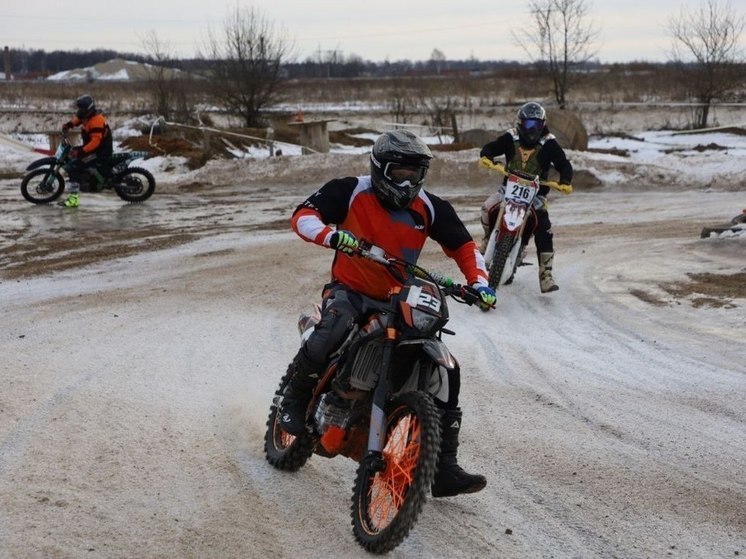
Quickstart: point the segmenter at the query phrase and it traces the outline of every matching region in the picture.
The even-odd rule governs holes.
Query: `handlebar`
[[[502,163],[497,163],[492,161],[487,157],[481,157],[479,161],[480,165],[506,176],[510,174]],[[564,194],[568,194],[572,193],[573,189],[572,185],[560,184],[554,181],[540,180],[539,184],[559,191]]]
[[[361,239],[360,246],[349,255],[356,256],[372,260],[388,268],[397,267],[417,277],[433,282],[441,288],[444,293],[458,302],[470,305],[481,305],[482,301],[478,291],[473,287],[456,283],[450,278],[435,272],[431,272],[418,265],[393,257],[387,256],[382,248],[373,245]]]

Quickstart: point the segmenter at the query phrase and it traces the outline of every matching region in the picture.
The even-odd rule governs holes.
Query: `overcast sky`
[[[57,50],[108,48],[123,52],[144,52],[143,43],[146,35],[151,31],[178,56],[192,56],[205,46],[208,29],[220,30],[229,12],[237,6],[253,6],[274,24],[283,28],[295,46],[296,59],[302,60],[336,49],[346,57],[355,54],[366,60],[428,60],[437,48],[449,59],[528,60],[527,54],[516,44],[513,33],[524,35],[534,30],[527,2],[513,1],[491,2],[483,0],[256,0],[138,0],[89,2],[52,0],[1,0],[0,5],[0,45],[15,48]],[[703,0],[587,0],[590,18],[600,32],[595,48],[601,62],[621,62],[633,60],[666,61],[672,42],[666,27],[671,17],[680,14],[682,7],[693,11]],[[745,1],[737,0],[731,4],[743,15]]]

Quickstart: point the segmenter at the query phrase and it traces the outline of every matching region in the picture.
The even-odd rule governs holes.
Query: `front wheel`
[[[150,172],[141,168],[131,167],[116,175],[112,180],[113,187],[120,198],[128,202],[138,203],[146,200],[154,193],[155,187],[155,180]]]
[[[511,250],[515,242],[520,242],[520,239],[510,235],[505,234],[498,239],[494,250],[494,254],[491,266],[489,270],[488,284],[492,289],[497,290],[501,284],[501,277],[508,261]]]
[[[278,420],[279,409],[278,404],[294,372],[294,368],[291,364],[286,373],[282,378],[278,389],[275,393],[275,403],[271,404],[264,445],[266,459],[275,468],[286,471],[296,471],[302,467],[313,453],[316,441],[310,433],[296,437],[286,432],[282,429]]]
[[[362,547],[372,553],[383,554],[393,549],[401,543],[414,525],[431,488],[435,474],[441,438],[441,429],[438,411],[431,397],[423,392],[407,392],[395,397],[387,407],[385,445],[383,451],[384,469],[375,468],[373,462],[365,459],[359,465],[355,482],[352,507],[352,521],[355,538]]]
[[[24,198],[28,201],[35,204],[43,204],[50,203],[60,197],[64,190],[65,186],[65,180],[59,172],[50,168],[40,168],[32,171],[23,178],[21,185],[21,192]]]

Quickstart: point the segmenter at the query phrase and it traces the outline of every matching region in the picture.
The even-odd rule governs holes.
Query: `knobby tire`
[[[493,260],[489,272],[488,281],[488,285],[496,291],[500,285],[500,279],[507,262],[511,250],[516,239],[513,235],[504,235],[498,240],[494,250]]]
[[[53,202],[61,196],[65,187],[65,181],[60,173],[49,168],[41,168],[30,171],[23,179],[21,185],[21,192],[23,197],[28,201],[35,204],[44,204]],[[50,189],[48,193],[39,193],[37,188],[41,187],[40,182],[49,175],[53,175],[55,183]],[[38,181],[33,179],[39,179]]]
[[[280,470],[287,471],[297,471],[304,465],[313,453],[317,441],[310,433],[297,437],[285,432],[280,426],[278,419],[279,408],[274,403],[270,408],[264,446],[266,459],[271,465]],[[280,381],[279,389],[275,392],[275,396],[281,397],[294,371],[292,364]]]
[[[383,453],[386,467],[382,472],[371,471],[369,464],[365,459],[359,465],[353,490],[352,515],[353,532],[358,543],[369,552],[379,554],[387,553],[401,543],[414,525],[431,489],[436,470],[441,438],[440,416],[431,396],[423,392],[409,392],[397,396],[387,407],[387,428],[385,446]]]
[[[115,191],[120,198],[128,202],[135,203],[143,202],[152,196],[156,186],[154,176],[148,171],[142,168],[136,167],[131,167],[118,174],[112,179]],[[137,185],[139,181],[139,188],[136,193],[132,191],[132,187]]]

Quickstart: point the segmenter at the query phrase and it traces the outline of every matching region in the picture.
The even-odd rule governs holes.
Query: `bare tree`
[[[421,104],[427,112],[429,119],[432,132],[438,136],[440,142],[443,143],[442,136],[446,130],[451,131],[455,139],[458,138],[458,129],[456,119],[456,115],[457,111],[456,107],[457,103],[456,98],[450,95],[446,96],[429,95],[423,94],[421,97]]]
[[[169,43],[161,41],[155,31],[151,31],[143,38],[143,46],[152,62],[148,67],[148,73],[150,80],[150,91],[153,102],[153,107],[156,113],[168,120],[172,117],[174,113],[178,113],[183,117],[188,116],[189,110],[185,85],[185,75],[173,66],[174,57]]]
[[[434,67],[436,74],[440,74],[441,70],[444,66],[446,59],[445,54],[440,50],[436,48],[432,51],[430,59],[430,63]]]
[[[527,39],[524,35],[513,34],[520,45],[533,61],[546,67],[551,78],[554,97],[560,108],[565,108],[569,91],[578,68],[592,59],[596,52],[590,48],[600,32],[589,19],[589,7],[585,0],[531,0],[529,4],[534,21],[536,32]]]
[[[207,47],[208,57],[211,61],[209,76],[214,85],[213,95],[223,106],[241,117],[248,128],[262,126],[261,111],[275,99],[281,80],[281,69],[283,64],[290,55],[292,48],[291,42],[286,38],[284,31],[273,24],[253,8],[237,7],[226,17],[222,33],[219,37],[210,30]]]
[[[412,100],[411,93],[408,88],[406,83],[402,80],[398,79],[393,79],[391,87],[391,95],[389,103],[394,119],[395,123],[407,123],[410,116],[414,109],[415,102]]]
[[[746,24],[746,16],[735,12],[730,2],[726,0],[722,5],[716,0],[706,0],[696,11],[686,12],[682,9],[680,15],[669,20],[668,28],[674,40],[673,49],[673,58],[681,63],[683,82],[690,91],[698,103],[694,116],[694,128],[706,128],[712,102],[745,81],[742,69],[739,64],[743,62],[743,56],[739,48],[739,40]],[[694,60],[687,65],[685,59]]]

